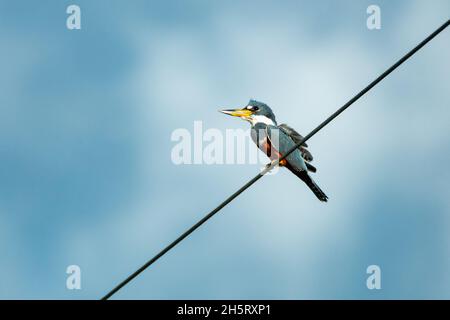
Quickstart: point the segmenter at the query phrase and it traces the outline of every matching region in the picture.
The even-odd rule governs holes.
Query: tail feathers
[[[312,179],[308,174],[307,171],[304,171],[290,170],[303,181],[306,183],[306,184],[312,191],[320,201],[327,202],[328,198],[328,197]]]

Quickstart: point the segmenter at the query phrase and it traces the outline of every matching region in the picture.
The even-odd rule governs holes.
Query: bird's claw
[[[265,166],[267,170],[270,169],[272,169],[277,166],[278,162],[277,160],[273,160],[273,161]]]

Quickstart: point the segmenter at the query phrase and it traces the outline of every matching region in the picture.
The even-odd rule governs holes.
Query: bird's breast
[[[259,147],[272,161],[275,160],[281,159],[283,155],[271,145],[270,141],[267,138],[263,140]],[[286,159],[282,159],[279,164],[280,166],[284,166],[287,164],[287,160]]]
[[[259,123],[253,127],[252,126],[251,135],[252,139],[261,151],[263,151],[272,161],[277,160],[282,157],[282,154],[271,144],[267,134],[266,125]],[[280,166],[284,166],[287,164],[287,160],[283,159],[279,164]]]

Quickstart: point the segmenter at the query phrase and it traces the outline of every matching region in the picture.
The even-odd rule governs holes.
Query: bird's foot
[[[262,166],[262,170],[263,174],[275,174],[278,170],[278,166],[279,164],[277,160],[273,160],[274,161],[270,161],[272,162],[268,164],[263,167]]]

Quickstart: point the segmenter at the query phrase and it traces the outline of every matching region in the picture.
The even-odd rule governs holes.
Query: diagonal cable
[[[441,32],[449,26],[450,20],[448,20],[421,42],[368,85],[345,104],[313,130],[298,143],[280,158],[267,165],[265,169],[258,174],[225,200],[209,213],[162,250],[156,255],[115,287],[102,298],[102,300],[107,300],[113,295],[161,257],[213,216],[271,170],[282,160],[317,133],[376,85],[412,56],[424,46]]]

